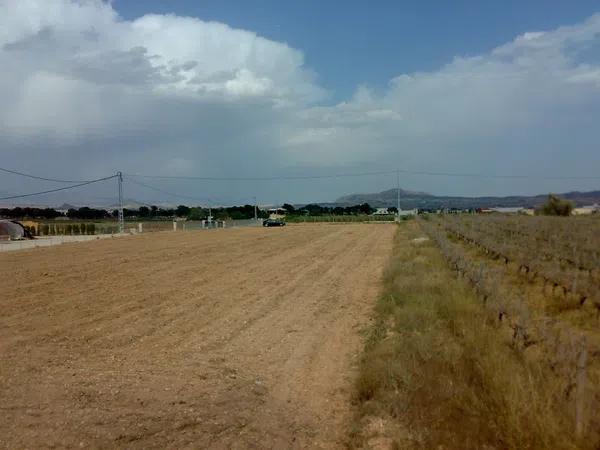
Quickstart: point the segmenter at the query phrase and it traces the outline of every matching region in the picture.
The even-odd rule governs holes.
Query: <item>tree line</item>
[[[308,204],[299,208],[295,208],[293,205],[286,203],[281,207],[290,215],[307,215],[312,216],[335,215],[369,215],[376,211],[376,209],[370,206],[369,203],[364,203],[356,205],[343,207],[341,206],[324,206],[317,204]],[[397,212],[396,207],[392,207],[387,210],[392,214]]]
[[[162,208],[155,205],[147,206],[141,206],[137,208],[124,208],[123,212],[125,219],[162,220],[176,218],[185,218],[189,220],[205,220],[211,214],[214,219],[221,220],[239,220],[255,218],[255,206],[247,204],[240,206],[209,208],[199,206],[195,207],[179,205],[175,208]],[[66,211],[61,211],[51,208],[17,207],[13,208],[0,208],[0,217],[12,219],[35,219],[50,220],[60,218],[67,218],[77,220],[104,220],[118,218],[118,210],[110,210],[85,207],[71,208]],[[320,216],[325,215],[358,215],[371,214],[376,210],[367,203],[347,207],[337,206],[333,207],[316,204],[310,204],[297,208],[287,203],[281,207],[290,215]],[[268,218],[269,212],[265,209],[257,208],[257,218]],[[396,213],[396,208],[389,208],[390,213]]]
[[[192,207],[180,205],[175,208],[163,208],[154,205],[150,206],[142,206],[136,209],[130,208],[124,208],[123,212],[126,219],[160,220],[176,218],[186,218],[190,220],[199,220],[206,219],[211,214],[217,220],[230,219],[237,220],[254,218],[255,210],[253,205],[212,208],[198,207]],[[64,218],[84,220],[99,220],[112,219],[118,217],[118,209],[109,210],[86,207],[68,209],[67,211],[61,211],[51,208],[16,207],[14,208],[0,208],[0,217],[12,219],[35,219],[50,220],[60,218]],[[257,212],[259,218],[268,217],[268,212],[259,208]]]

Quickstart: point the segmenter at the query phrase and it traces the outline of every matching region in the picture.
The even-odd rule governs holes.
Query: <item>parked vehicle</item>
[[[277,219],[267,219],[263,221],[263,226],[266,227],[274,227],[285,226],[286,224],[283,220]]]

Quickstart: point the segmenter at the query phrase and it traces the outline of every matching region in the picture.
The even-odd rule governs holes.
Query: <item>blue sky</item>
[[[552,29],[565,24],[580,22],[600,9],[598,1],[584,0],[570,1],[558,0],[448,1],[381,1],[347,0],[343,2],[308,0],[303,1],[281,0],[210,0],[114,0],[114,6],[124,18],[133,19],[148,13],[175,14],[223,22],[233,27],[255,31],[260,35],[289,45],[303,51],[307,65],[317,72],[319,82],[331,92],[331,101],[339,101],[351,95],[357,85],[366,84],[376,89],[384,89],[389,80],[398,74],[433,70],[449,62],[456,56],[473,56],[487,51],[525,32]]]
[[[320,181],[252,182],[205,182],[188,177],[255,177],[320,175],[402,169],[410,171],[528,176],[519,178],[402,175],[402,188],[444,195],[513,195],[600,189],[600,151],[600,3],[583,1],[421,2],[335,2],[295,1],[21,0],[0,2],[0,103],[0,158],[9,169],[60,179],[94,179],[120,172],[183,178],[143,178],[152,187],[185,196],[235,202],[257,196],[262,202],[331,201],[347,193],[381,191],[395,186],[395,176],[377,176]],[[114,197],[114,186],[93,186],[68,193],[31,199],[40,202],[89,202]],[[51,183],[4,175],[0,179],[0,197],[56,187]],[[148,202],[178,200],[130,183],[125,195]]]

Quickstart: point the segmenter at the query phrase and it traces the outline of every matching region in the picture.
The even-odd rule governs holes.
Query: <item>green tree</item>
[[[207,216],[207,211],[202,208],[198,207],[191,207],[187,217],[190,220],[201,220],[206,218]]]
[[[140,208],[139,206],[138,213],[139,217],[145,218],[150,216],[150,210],[149,208],[145,206],[141,206]]]
[[[570,201],[559,197],[553,194],[549,194],[547,201],[539,208],[538,207],[537,213],[542,215],[561,216],[569,216],[574,208],[574,204]]]
[[[185,217],[189,214],[190,210],[190,208],[184,205],[178,205],[175,211],[175,214],[179,217]]]
[[[282,209],[287,210],[285,211],[289,214],[294,214],[295,212],[296,211],[294,206],[290,204],[286,203],[285,202],[282,206]]]
[[[376,210],[367,203],[362,203],[364,204],[359,205],[359,209],[360,213],[365,214],[371,214]]]

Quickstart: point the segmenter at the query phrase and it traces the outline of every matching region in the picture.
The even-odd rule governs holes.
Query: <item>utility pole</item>
[[[397,169],[396,173],[397,183],[397,216],[400,217],[400,173],[398,169]]]
[[[258,220],[257,213],[257,200],[255,196],[254,199],[254,220],[256,221]]]
[[[117,172],[118,184],[118,194],[119,198],[118,215],[118,225],[119,233],[124,233],[125,228],[124,223],[123,200],[123,181],[122,172]]]

